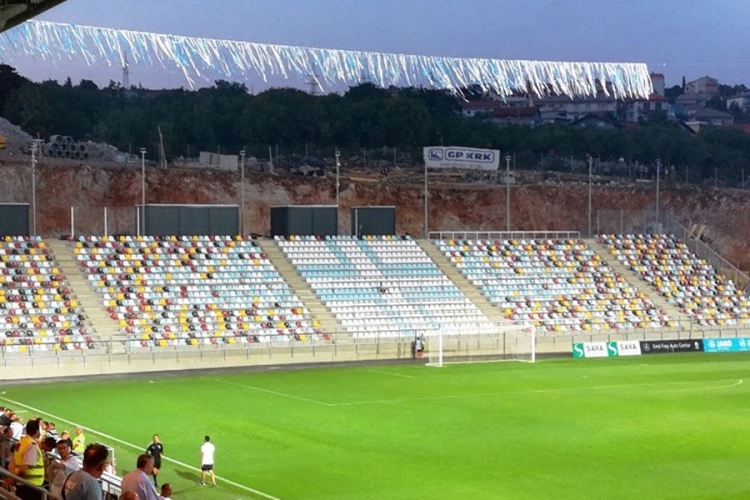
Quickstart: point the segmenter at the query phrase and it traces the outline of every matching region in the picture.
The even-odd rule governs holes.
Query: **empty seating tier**
[[[278,239],[278,243],[301,275],[349,333],[357,337],[378,337],[411,336],[441,331],[453,333],[479,333],[493,330],[494,326],[488,319],[439,269],[416,243],[410,239],[384,236],[357,239],[349,237],[292,237],[288,240]]]
[[[292,292],[262,251],[252,240],[241,237],[136,237],[81,238],[75,245],[75,253],[93,287],[101,293],[103,303],[113,320],[119,321],[121,328],[136,338],[131,345],[146,347],[163,347],[184,345],[249,343],[272,340],[290,340],[305,341],[313,337],[320,339],[323,335],[303,304]]]
[[[481,289],[490,302],[502,309],[506,318],[517,321],[530,322],[543,331],[646,328],[672,325],[671,321],[642,294],[626,283],[625,279],[610,269],[593,250],[580,240],[556,240],[448,241],[440,240],[434,242],[476,287]]]
[[[5,352],[85,350],[93,347],[91,332],[86,326],[86,317],[78,302],[72,298],[72,294],[54,260],[40,238],[8,237],[0,241],[0,342]]]
[[[669,301],[679,307],[699,325],[718,325],[745,324],[750,322],[750,304],[747,297],[732,282],[716,272],[714,268],[691,252],[687,246],[672,235],[655,234],[653,235],[600,235],[599,240],[622,263],[635,272]]]

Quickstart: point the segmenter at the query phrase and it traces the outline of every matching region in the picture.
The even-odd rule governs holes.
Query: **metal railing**
[[[105,471],[99,479],[99,482],[106,497],[115,499],[121,494],[121,478],[115,474]],[[45,489],[34,485],[7,470],[0,467],[0,474],[5,480],[12,479],[16,484],[20,483],[31,487],[42,495],[42,500],[60,500],[59,497],[51,493]],[[7,490],[0,489],[0,499],[19,500],[17,496]],[[49,452],[45,452],[45,456],[50,460],[59,464],[59,457]],[[13,445],[18,441],[0,434],[0,445],[9,440]],[[82,457],[74,452],[73,455],[79,462],[79,469],[82,465]],[[110,449],[111,454],[110,459],[113,459],[113,449],[110,445],[106,447]]]
[[[580,231],[476,231],[437,231],[429,233],[429,239],[434,240],[528,240],[539,239],[544,240],[567,239],[580,239]]]
[[[343,332],[333,331],[325,338],[313,336],[306,339],[277,340],[277,336],[255,336],[252,342],[245,342],[242,337],[227,336],[204,339],[196,345],[187,345],[184,340],[165,341],[165,346],[148,340],[148,346],[140,346],[141,337],[116,334],[106,339],[92,339],[92,349],[80,350],[55,350],[56,342],[44,339],[20,352],[10,346],[0,346],[0,369],[8,371],[23,369],[31,378],[34,368],[54,366],[62,367],[74,364],[85,366],[92,364],[113,366],[118,365],[128,366],[148,362],[153,365],[186,362],[205,364],[231,359],[240,364],[253,365],[271,365],[291,362],[300,363],[330,362],[372,359],[403,359],[409,355],[409,346],[415,332],[410,332],[400,336],[385,335],[362,338]],[[641,339],[725,338],[750,336],[750,320],[743,324],[700,326],[687,319],[671,318],[669,326],[657,327],[643,326],[614,329],[604,321],[595,319],[587,321],[585,330],[574,330],[561,323],[559,331],[549,331],[543,326],[535,328],[539,353],[545,353],[545,345],[554,346],[593,337],[629,340]],[[510,322],[495,323],[498,332],[507,332],[528,327]],[[445,335],[462,336],[481,335],[478,323],[475,330],[467,329],[460,332],[443,331]]]

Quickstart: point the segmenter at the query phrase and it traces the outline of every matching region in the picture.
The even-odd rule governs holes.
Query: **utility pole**
[[[509,178],[511,156],[507,154],[505,158],[506,162],[506,176],[505,180],[506,184],[506,231],[509,232],[511,231],[511,221],[510,210],[511,206],[510,199],[510,176]]]
[[[240,209],[240,231],[242,235],[246,234],[245,227],[245,186],[244,188],[245,180],[245,151],[244,149],[240,151],[241,184],[240,189],[241,194]]]
[[[141,202],[139,234],[137,235],[141,236],[145,231],[145,222],[146,186],[145,163],[145,157],[146,151],[145,147],[140,149],[141,159]]]
[[[593,161],[593,157],[588,154],[589,172],[588,200],[588,236],[591,237],[592,235],[592,183]]]

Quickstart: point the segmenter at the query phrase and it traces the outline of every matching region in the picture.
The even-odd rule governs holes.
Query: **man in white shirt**
[[[137,493],[139,500],[159,500],[158,495],[149,477],[153,472],[154,461],[152,456],[147,454],[141,454],[137,460],[137,468],[133,471],[128,473],[122,478],[121,485],[121,490],[123,493],[129,491]]]
[[[60,440],[56,445],[56,449],[60,458],[59,461],[51,461],[48,472],[50,476],[50,492],[60,498],[62,498],[62,486],[69,475],[81,468],[81,464],[77,457],[72,454],[72,450],[67,441]]]
[[[11,422],[10,426],[9,426],[13,433],[13,439],[17,441],[20,440],[23,435],[24,431],[23,419],[14,414],[11,417]]]
[[[215,446],[210,442],[210,438],[207,434],[204,439],[204,443],[201,447],[201,475],[200,486],[205,485],[205,478],[206,472],[209,472],[212,482],[212,486],[216,486],[216,483],[214,471],[214,458]]]

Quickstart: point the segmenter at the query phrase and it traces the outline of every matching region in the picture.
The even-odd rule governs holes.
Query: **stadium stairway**
[[[256,242],[266,255],[268,259],[276,269],[295,295],[297,295],[308,309],[313,318],[318,320],[321,330],[326,333],[330,333],[343,332],[344,330],[342,326],[320,300],[306,281],[300,275],[294,266],[287,258],[282,250],[274,240],[259,239]]]
[[[691,318],[687,315],[683,313],[675,306],[669,302],[645,282],[638,277],[634,272],[619,262],[606,246],[599,243],[595,238],[590,239],[584,239],[584,242],[602,258],[605,263],[614,271],[626,279],[628,284],[632,286],[640,292],[645,294],[652,303],[663,310],[667,315],[671,319],[683,322],[690,322]]]
[[[491,321],[496,324],[509,322],[505,317],[500,309],[492,305],[482,292],[469,281],[454,264],[451,263],[448,259],[431,240],[419,239],[417,242],[427,255],[438,267],[475,306]]]
[[[61,271],[84,311],[91,326],[100,337],[107,337],[119,331],[119,324],[110,318],[102,302],[102,296],[95,291],[84,274],[83,269],[78,265],[74,255],[72,246],[68,242],[54,239],[46,239],[45,243],[59,265]]]

